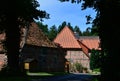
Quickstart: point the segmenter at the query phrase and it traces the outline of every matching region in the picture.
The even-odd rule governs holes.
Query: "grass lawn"
[[[57,76],[61,76],[69,74],[70,73],[60,72],[53,72],[49,73],[45,72],[37,72],[35,73],[31,72],[27,72],[27,74],[30,79],[34,79],[45,78]]]
[[[53,72],[49,73],[45,72],[39,72],[35,73],[31,72],[27,72],[27,75],[30,76],[52,76],[65,75],[69,73],[61,72]]]
[[[23,77],[16,77],[4,76],[5,77],[0,76],[0,81],[30,81],[31,79],[38,78],[43,78],[53,76],[65,75],[69,73],[59,72],[54,72],[50,73],[44,72],[36,72],[38,73],[27,72],[27,76]]]

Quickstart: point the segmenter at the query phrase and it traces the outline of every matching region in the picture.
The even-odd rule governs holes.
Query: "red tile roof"
[[[25,37],[26,38],[25,44],[26,43],[27,44],[39,46],[53,47],[57,47],[56,44],[49,40],[47,37],[38,26],[35,22],[32,22],[27,33],[27,37],[26,35],[24,36],[23,32],[24,34],[26,31],[26,30],[23,26],[23,29],[21,26],[21,32],[20,30],[21,36],[20,48],[22,46],[21,42],[25,40],[23,40],[21,39]],[[4,32],[2,33],[0,33],[0,54],[4,54],[5,50],[6,51],[3,47],[3,41],[5,41],[6,37],[6,33]]]
[[[100,46],[100,41],[99,36],[81,36],[79,39],[79,41],[83,43],[87,48],[91,50],[92,49],[100,50],[101,49]]]
[[[38,26],[36,23],[32,22],[30,27],[29,28],[26,39],[26,44],[28,44],[38,46],[52,47],[58,47],[54,44],[56,43],[54,43],[47,38],[47,37]]]
[[[94,49],[97,50],[101,50],[100,45],[100,40],[98,36],[80,36],[79,40],[78,40],[80,45],[81,45],[83,52],[89,57],[90,50]]]
[[[90,49],[81,42],[78,40],[78,41],[81,46],[83,52],[89,57],[89,53]]]
[[[57,43],[64,48],[81,48],[81,47],[75,37],[73,32],[68,28],[70,27],[65,26],[62,30],[57,36],[54,40],[55,43]]]
[[[101,50],[100,45],[100,41],[99,36],[79,36],[79,39],[78,37],[76,38],[74,34],[69,28],[70,27],[65,26],[67,27],[64,27],[63,29],[57,36],[54,40],[55,43],[57,43],[64,48],[82,48],[83,52],[88,56],[89,56],[88,53],[91,52],[89,51],[93,49],[97,50]]]

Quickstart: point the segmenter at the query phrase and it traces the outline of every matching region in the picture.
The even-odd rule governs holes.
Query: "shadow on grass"
[[[93,77],[92,81],[101,81],[100,78],[102,77],[99,75],[97,75]]]
[[[57,76],[63,76],[68,74],[70,73],[60,72],[49,72],[51,73],[45,72],[33,72],[35,73],[31,72],[26,72],[26,75],[24,76],[16,76],[18,75],[14,76],[16,75],[12,76],[7,75],[3,72],[1,72],[0,75],[0,81],[31,81],[33,79],[46,78]]]
[[[9,76],[5,77],[0,77],[0,81],[30,81],[31,78],[27,77],[15,77],[17,76],[13,77],[7,77]]]

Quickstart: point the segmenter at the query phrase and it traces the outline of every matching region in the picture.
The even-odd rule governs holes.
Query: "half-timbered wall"
[[[88,69],[89,69],[89,63],[90,61],[88,57],[82,52],[84,51],[73,51],[75,50],[71,51],[73,50],[68,50],[67,52],[66,59],[68,59],[68,61],[72,64],[77,63],[75,62],[79,63],[84,67]]]

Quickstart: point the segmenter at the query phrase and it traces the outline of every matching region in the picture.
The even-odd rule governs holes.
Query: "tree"
[[[59,25],[58,29],[58,33],[67,25],[66,21],[63,21],[61,25]]]
[[[59,25],[58,29],[58,33],[66,26],[68,26],[71,30],[72,32],[73,30],[73,26],[70,25],[72,24],[68,22],[68,23],[65,21],[63,21],[61,25]]]
[[[90,57],[90,69],[92,70],[96,69],[100,69],[101,65],[101,60],[100,62],[101,58],[101,55],[100,51],[93,49],[92,49]]]
[[[83,36],[91,36],[91,28],[89,26],[88,29],[87,27],[85,31],[83,31]]]
[[[91,34],[94,36],[98,36],[98,29],[100,29],[96,26],[92,26],[91,30]]]
[[[48,37],[52,42],[53,40],[57,35],[57,31],[58,33],[56,26],[54,25],[51,27],[50,28]]]
[[[98,27],[96,26],[92,26],[94,27],[89,28],[91,27],[86,28],[85,32],[84,30],[83,32],[83,34],[82,32],[83,36],[98,36]]]
[[[70,25],[72,24],[68,22],[67,26],[71,29],[72,32],[73,30],[73,26]]]
[[[96,12],[97,10],[97,15],[93,25],[98,27],[98,34],[100,38],[101,42],[102,54],[102,58],[101,62],[102,60],[101,73],[101,81],[111,81],[109,80],[113,81],[118,80],[116,81],[120,80],[120,75],[119,71],[118,71],[120,67],[120,63],[118,62],[119,60],[119,47],[117,47],[115,46],[120,44],[119,43],[120,39],[118,39],[120,31],[119,30],[117,27],[120,25],[119,22],[120,24],[119,18],[120,20],[120,11],[119,13],[120,7],[120,0],[59,0],[62,1],[71,1],[73,3],[78,3],[82,2],[82,10],[86,9],[87,8],[93,8]]]
[[[77,26],[76,26],[73,28],[74,32],[78,33],[79,36],[82,36],[82,33],[79,27]]]
[[[19,56],[20,34],[20,26],[29,27],[31,21],[32,23],[33,19],[45,18],[49,18],[49,14],[47,15],[48,14],[44,11],[39,10],[35,9],[39,6],[39,3],[35,0],[11,0],[13,1],[9,0],[2,0],[0,3],[0,29],[5,30],[6,34],[6,46],[7,50],[8,64],[8,69],[9,67],[8,72],[9,70],[11,74],[9,75],[16,75],[20,71],[19,64]]]

